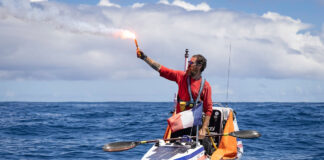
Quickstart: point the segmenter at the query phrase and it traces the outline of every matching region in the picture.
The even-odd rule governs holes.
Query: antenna
[[[229,85],[230,72],[230,68],[231,56],[231,44],[230,42],[229,49],[229,55],[228,66],[227,81],[227,85],[226,100],[226,107],[228,107],[228,99]]]

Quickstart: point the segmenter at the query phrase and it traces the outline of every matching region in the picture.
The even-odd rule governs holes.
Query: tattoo
[[[161,67],[161,65],[150,58],[148,57],[147,56],[144,60],[145,62],[151,66],[154,70],[159,71]]]

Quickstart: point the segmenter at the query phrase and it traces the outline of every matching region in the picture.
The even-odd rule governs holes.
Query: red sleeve
[[[205,114],[207,115],[205,116],[211,116],[212,112],[212,105],[213,105],[211,96],[212,94],[211,88],[208,82],[206,80],[205,84],[206,83],[204,87],[203,102],[204,104],[203,105]]]
[[[179,82],[181,78],[185,73],[184,71],[179,71],[173,70],[163,66],[164,65],[162,65],[159,71],[161,77],[163,77],[169,80],[174,81],[177,83]]]

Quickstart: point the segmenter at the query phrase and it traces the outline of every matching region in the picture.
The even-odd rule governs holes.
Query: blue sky
[[[324,15],[324,0],[275,0],[271,1],[261,0],[218,0],[195,1],[171,0],[128,1],[106,0],[95,1],[79,0],[0,0],[0,101],[172,101],[177,89],[176,84],[162,78],[146,64],[136,58],[134,42],[130,39],[122,39],[115,35],[127,29],[136,33],[140,48],[149,56],[163,65],[182,71],[184,62],[183,55],[187,47],[190,54],[202,53],[208,59],[207,70],[203,73],[211,85],[214,102],[226,101],[226,91],[228,55],[231,54],[231,72],[229,94],[229,101],[248,102],[262,102],[266,101],[285,102],[313,102],[324,101],[324,21],[321,15]],[[232,47],[231,53],[229,51],[230,43]]]

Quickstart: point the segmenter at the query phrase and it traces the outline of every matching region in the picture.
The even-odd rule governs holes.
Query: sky
[[[125,0],[0,0],[0,101],[26,101],[49,102],[83,101],[92,102],[119,101],[139,101],[158,102],[173,101],[174,95],[177,91],[177,84],[160,77],[158,73],[141,60],[136,57],[136,49],[133,39],[121,38],[120,33],[126,31],[134,32],[141,50],[150,57],[164,66],[177,70],[184,70],[184,57],[185,49],[189,49],[189,55],[202,54],[207,58],[207,67],[203,74],[212,87],[212,98],[214,102],[324,102],[324,18],[324,0],[318,0],[207,0],[203,1],[191,0],[139,0],[135,1]],[[226,98],[228,68],[230,72],[229,81],[228,98]]]

